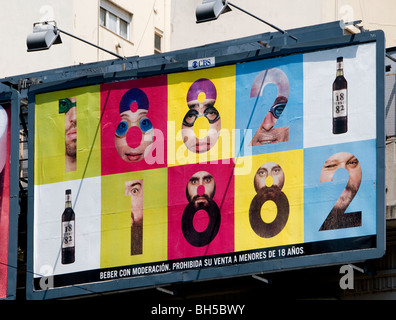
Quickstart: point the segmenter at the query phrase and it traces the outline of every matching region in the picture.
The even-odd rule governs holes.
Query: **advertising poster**
[[[0,105],[0,299],[5,299],[7,296],[8,267],[9,263],[8,259],[9,255],[9,232],[10,210],[10,139],[11,113],[10,104],[5,103]]]
[[[150,286],[194,278],[194,271],[204,271],[207,278],[243,273],[249,263],[262,262],[260,271],[271,270],[270,263],[279,262],[292,267],[294,259],[303,259],[325,254],[377,248],[377,128],[376,43],[367,43],[307,53],[301,53],[226,66],[40,93],[35,96],[33,269],[35,292],[51,289],[106,283],[111,288]],[[238,270],[227,267],[240,266]]]

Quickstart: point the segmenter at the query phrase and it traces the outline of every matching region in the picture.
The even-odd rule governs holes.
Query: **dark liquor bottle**
[[[75,262],[75,214],[72,208],[71,194],[71,190],[67,189],[65,192],[65,209],[62,215],[62,264],[69,264]]]
[[[343,57],[337,57],[337,69],[336,78],[333,84],[333,97],[332,102],[333,106],[332,110],[333,112],[333,134],[339,134],[347,132],[348,128],[348,101],[347,82],[344,76],[343,65]]]

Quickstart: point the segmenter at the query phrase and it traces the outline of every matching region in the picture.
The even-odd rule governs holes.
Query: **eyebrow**
[[[128,118],[130,114],[124,112],[130,111],[132,112],[132,114],[137,114],[138,116],[145,115],[148,113],[148,110],[144,109],[138,109],[134,112],[131,111],[132,110],[127,110],[123,112],[120,114],[121,118]]]
[[[133,187],[139,185],[137,186],[141,186],[141,183],[139,182],[134,182],[136,183],[132,183],[129,187]]]
[[[204,107],[208,108],[210,107],[214,107],[214,104],[216,103],[212,102],[204,102],[202,103]],[[189,108],[191,109],[195,107],[198,107],[200,103],[199,102],[197,103],[193,102],[195,103],[187,103]]]
[[[189,181],[189,182],[195,180],[199,180],[199,177],[194,176],[190,178]],[[213,176],[209,174],[210,175],[203,176],[202,179],[211,178],[213,179]]]
[[[337,165],[341,162],[337,160],[327,160],[324,165],[324,167],[332,166]]]
[[[352,161],[354,161],[359,162],[357,158],[354,156],[353,156],[347,160],[346,163],[348,163]]]

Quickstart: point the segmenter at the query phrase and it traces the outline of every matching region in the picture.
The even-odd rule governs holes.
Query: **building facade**
[[[61,34],[62,44],[53,46],[50,50],[38,52],[26,52],[26,36],[32,32],[34,23],[46,21],[55,21],[58,28],[117,54],[121,56],[143,56],[170,50],[170,0],[129,1],[123,0],[112,1],[108,0],[91,0],[87,1],[63,0],[48,1],[44,0],[26,1],[11,1],[2,0],[0,4],[7,9],[0,12],[2,30],[10,29],[11,19],[19,22],[11,27],[13,31],[9,33],[3,32],[1,36],[3,43],[7,43],[8,50],[2,51],[0,59],[0,77],[45,70],[105,60],[114,59],[114,56],[64,34]]]

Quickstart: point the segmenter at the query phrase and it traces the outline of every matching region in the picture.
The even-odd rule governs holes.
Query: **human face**
[[[335,205],[335,209],[346,210],[346,209],[356,194],[360,186],[362,176],[362,172],[360,164],[357,158],[353,155],[349,153],[345,152],[341,152],[333,155],[326,161],[322,169],[320,178],[320,182],[328,182],[333,180],[333,176],[335,171],[340,168],[345,168],[349,174],[349,178],[348,183],[346,187],[337,201]]]
[[[288,100],[286,97],[281,96],[276,99],[274,104],[266,115],[263,121],[253,137],[252,141],[250,143],[251,146],[269,144],[288,141],[289,137],[289,127],[274,128],[275,125],[278,119],[281,115],[285,107]]]
[[[142,222],[143,218],[143,180],[131,180],[133,181],[129,181],[125,182],[125,195],[127,196],[131,196],[131,222],[132,226],[137,223]]]
[[[65,113],[65,152],[67,156],[75,158],[76,156],[77,133],[76,122],[76,108],[77,107],[73,106]],[[73,98],[69,98],[69,99],[72,103],[76,103],[76,99],[74,96]]]
[[[194,174],[189,180],[187,185],[187,189],[186,191],[189,202],[193,202],[196,206],[202,205],[204,206],[208,204],[208,199],[212,199],[214,195],[215,191],[215,182],[213,176],[209,173],[205,171],[199,171]]]
[[[188,102],[189,111],[186,115],[183,122],[182,127],[182,134],[183,140],[187,148],[191,151],[197,153],[205,152],[211,149],[217,141],[220,131],[221,127],[221,123],[220,116],[217,110],[214,106],[216,99],[206,99],[206,96],[205,99],[196,100],[192,100]],[[209,127],[208,134],[204,137],[200,139],[196,137],[193,129],[193,125],[196,118],[200,117],[203,116],[209,121]]]
[[[284,184],[284,173],[282,169],[277,163],[272,162],[268,162],[264,164],[263,164],[257,171],[254,178],[254,184],[256,192],[265,187],[269,184],[268,186],[276,185],[277,186],[278,186],[281,190]],[[266,180],[268,177],[272,177],[272,184],[267,181],[266,185]]]
[[[277,120],[270,111],[269,111],[258,129],[252,139],[250,143],[251,146],[270,144],[275,143],[288,141],[289,135],[289,128],[287,127],[277,128],[273,128]]]
[[[124,161],[132,163],[140,161],[147,155],[153,142],[154,136],[154,131],[150,121],[147,117],[147,110],[143,109],[137,109],[136,112],[126,111],[120,114],[122,119],[117,128],[115,136],[115,146],[118,153]]]

